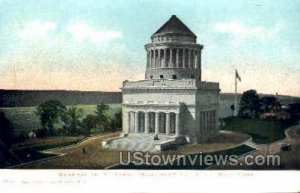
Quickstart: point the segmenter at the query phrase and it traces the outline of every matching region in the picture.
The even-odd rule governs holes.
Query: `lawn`
[[[55,156],[55,154],[46,154],[39,151],[51,148],[65,147],[66,146],[75,144],[80,142],[84,140],[86,138],[83,136],[57,136],[53,137],[39,138],[27,139],[22,142],[20,142],[13,144],[10,150],[10,154],[5,151],[1,151],[0,154],[0,168],[5,168],[10,166],[33,161],[53,156]]]
[[[103,169],[108,166],[115,164],[119,162],[119,152],[116,150],[110,150],[102,148],[101,144],[103,139],[119,136],[120,132],[116,132],[114,133],[100,135],[89,140],[81,142],[78,146],[69,147],[58,149],[51,150],[50,153],[67,154],[64,156],[49,160],[45,160],[32,164],[21,166],[17,168],[44,169]],[[83,153],[83,149],[86,151]]]
[[[80,145],[74,147],[51,150],[52,153],[60,153],[67,154],[64,156],[55,158],[55,159],[41,161],[33,164],[23,166],[18,168],[45,169],[103,169],[109,166],[115,165],[120,163],[120,154],[118,150],[114,150],[102,148],[101,143],[103,139],[108,138],[119,136],[120,132],[116,132],[109,134],[101,135],[90,140],[80,143]],[[174,151],[163,152],[162,154],[181,154],[179,155],[195,154],[201,152],[205,152],[220,151],[224,152],[225,149],[234,149],[250,137],[243,134],[231,133],[221,133],[219,137],[214,140],[212,140],[205,144],[188,144],[179,148],[178,150]],[[125,160],[127,154],[124,152]],[[83,154],[83,148],[86,151]],[[243,151],[247,149],[243,149]]]
[[[35,114],[36,108],[37,107],[13,107],[11,108],[0,108],[0,111],[2,111],[6,114],[7,118],[11,120],[13,124],[14,128],[14,133],[17,137],[18,136],[22,133],[25,135],[33,129],[41,128],[39,117]],[[96,105],[73,105],[79,108],[82,108],[84,112],[84,116],[88,115],[89,114],[94,114],[94,113],[96,109]],[[112,114],[121,109],[121,104],[109,104],[110,108],[110,113]]]
[[[271,143],[285,138],[285,131],[291,124],[279,121],[268,120],[254,119],[245,119],[234,117],[229,117],[223,119],[225,123],[226,124],[221,126],[221,130],[227,130],[231,131],[244,133],[249,135],[252,136],[254,142],[259,144],[266,143]]]
[[[85,137],[83,136],[53,136],[55,137],[36,138],[31,139],[27,139],[24,141],[16,143],[12,145],[12,149],[17,150],[27,149],[42,150],[52,148],[61,147],[77,143],[85,139]]]

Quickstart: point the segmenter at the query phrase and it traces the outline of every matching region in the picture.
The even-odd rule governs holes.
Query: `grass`
[[[6,115],[8,119],[10,119],[13,124],[14,128],[14,134],[17,136],[24,132],[25,135],[29,132],[34,129],[41,128],[39,117],[35,114],[36,108],[37,107],[14,107],[10,108],[0,108],[0,111],[3,111]],[[85,116],[89,114],[94,114],[94,113],[96,109],[96,105],[73,105],[75,106],[83,109],[84,115]],[[109,104],[110,108],[110,113],[112,114],[121,109],[121,104]]]
[[[28,139],[23,142],[19,142],[19,143],[13,145],[13,149],[28,149],[30,148],[36,150],[43,150],[53,148],[61,147],[70,145],[75,144],[85,139],[85,137],[83,136],[58,136],[54,137],[38,138],[32,139]]]
[[[115,164],[119,162],[119,152],[115,150],[110,150],[102,148],[101,143],[103,139],[119,136],[120,132],[114,132],[116,133],[106,134],[87,141],[84,141],[77,146],[59,149],[51,150],[51,153],[62,153],[67,154],[64,156],[55,158],[55,159],[41,161],[36,163],[19,167],[19,168],[44,169],[102,169],[108,166]],[[85,153],[83,153],[83,149],[85,149]]]
[[[245,119],[234,117],[223,118],[225,125],[221,126],[222,131],[223,130],[227,130],[231,131],[244,133],[250,135],[255,143],[260,143],[258,144],[267,143],[271,143],[285,138],[285,129],[292,125],[291,124],[279,121],[268,120],[254,119]]]
[[[88,141],[84,141],[79,145],[75,147],[51,150],[52,153],[62,153],[67,154],[62,157],[58,157],[54,159],[43,161],[28,165],[19,168],[54,169],[102,169],[116,164],[120,164],[120,154],[118,150],[105,149],[101,147],[101,143],[103,139],[108,138],[115,137],[119,135],[119,131],[115,133],[103,135]],[[230,149],[234,148],[238,146],[244,141],[248,139],[247,135],[232,133],[234,134],[222,133],[219,137],[213,140],[206,144],[190,144],[180,147],[177,151],[173,151],[163,152],[165,154],[181,154],[179,155],[193,154],[201,152],[223,151],[226,149]],[[127,153],[124,151],[125,158],[123,159],[127,159],[126,157]],[[83,153],[83,149],[85,149],[85,153]]]
[[[0,156],[0,168],[4,168],[10,166],[33,161],[45,158],[54,156],[54,154],[46,154],[38,151],[54,148],[62,147],[75,144],[80,142],[84,140],[86,138],[83,136],[77,136],[73,137],[65,136],[55,136],[57,137],[38,138],[32,139],[28,139],[23,142],[20,142],[12,145],[11,149],[11,153],[13,153],[14,157],[11,157],[11,155],[3,154],[1,159],[1,153]]]
[[[29,162],[46,158],[51,157],[56,155],[52,154],[47,154],[37,151],[33,149],[23,149],[21,150],[14,150],[12,151],[14,155],[15,156],[19,159],[17,160],[13,160],[11,159],[7,160],[7,158],[3,158],[5,159],[1,161],[1,158],[0,161],[0,168],[5,168],[10,166],[17,165],[23,163]]]

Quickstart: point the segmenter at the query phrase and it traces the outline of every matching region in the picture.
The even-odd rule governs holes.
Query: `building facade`
[[[218,135],[219,93],[220,91],[218,83],[207,82],[201,81],[201,54],[203,46],[197,43],[197,37],[191,30],[174,15],[151,36],[151,42],[145,46],[147,57],[147,62],[145,76],[144,80],[131,82],[127,80],[123,82],[122,92],[123,98],[123,106],[122,110],[123,120],[123,136],[127,136],[132,134],[136,135],[140,134],[144,136],[156,136],[159,138],[173,139],[175,140],[179,138],[186,140],[187,143],[200,143],[213,136]]]

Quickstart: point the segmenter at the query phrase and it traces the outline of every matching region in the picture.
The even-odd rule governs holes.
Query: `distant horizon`
[[[275,1],[261,0],[257,2],[250,0],[239,1],[231,0],[218,1],[218,0],[187,1],[173,0],[160,1],[156,0],[147,1],[105,0],[98,1],[90,0],[83,1],[61,0],[0,0],[0,35],[0,88],[8,89],[35,90],[65,90],[100,91],[118,92],[124,80],[134,81],[144,79],[146,64],[146,52],[144,46],[149,43],[151,35],[163,25],[172,15],[176,15],[197,37],[197,43],[204,45],[202,56],[202,81],[219,82],[222,92],[234,92],[234,77],[236,68],[242,81],[238,83],[238,93],[254,88],[259,93],[277,93],[289,96],[300,96],[300,87],[296,85],[300,80],[300,19],[300,1],[288,0],[281,0]]]
[[[58,91],[75,92],[99,92],[110,93],[108,92],[116,93],[120,93],[123,91],[110,91],[92,90],[75,90],[57,89],[6,89],[0,88],[0,91]],[[300,96],[296,96],[292,95],[282,94],[278,93],[278,96],[282,96],[293,97],[300,98]],[[257,92],[258,95],[269,95],[276,96],[276,92],[275,94],[267,93],[263,93]],[[220,91],[221,94],[236,94],[233,92],[224,92]],[[238,92],[237,93],[238,95],[242,95],[244,93]],[[254,90],[256,89],[251,89]]]

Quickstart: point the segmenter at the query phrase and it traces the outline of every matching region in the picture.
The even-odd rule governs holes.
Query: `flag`
[[[238,79],[241,83],[241,79],[237,71],[236,69],[235,74],[236,79]]]

